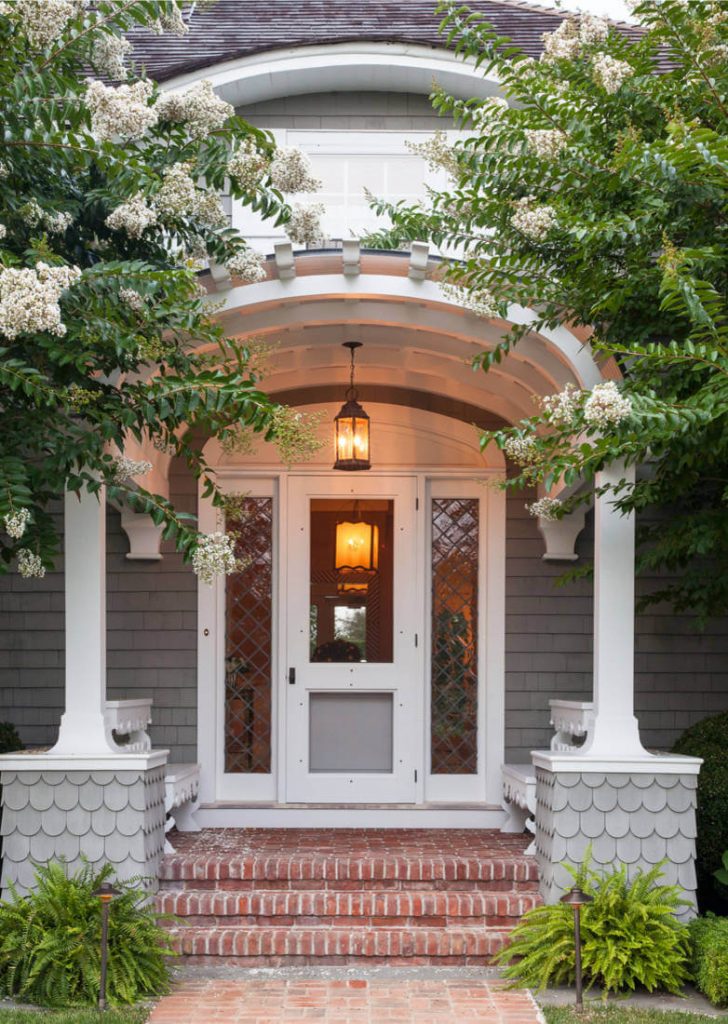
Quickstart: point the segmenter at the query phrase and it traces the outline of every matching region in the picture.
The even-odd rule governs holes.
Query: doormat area
[[[472,979],[443,979],[401,978],[371,979],[354,977],[343,980],[290,978],[233,980],[223,979],[184,980],[177,983],[172,994],[162,999],[149,1018],[149,1024],[271,1024],[279,1022],[323,1021],[327,1024],[384,1024],[389,1021],[407,1024],[434,1022],[481,1021],[490,1024],[543,1024],[543,1018],[529,991],[505,989],[501,982]]]

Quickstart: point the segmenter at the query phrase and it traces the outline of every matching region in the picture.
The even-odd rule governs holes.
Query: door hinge
[[[295,667],[290,667],[288,673],[288,681],[289,685],[295,685],[296,681],[296,671]]]
[[[414,635],[414,645],[416,649],[418,646],[418,635],[416,632]]]
[[[416,497],[415,501],[416,511],[419,510],[419,497]]]
[[[414,782],[417,783],[418,779],[418,772],[416,768],[414,771]]]

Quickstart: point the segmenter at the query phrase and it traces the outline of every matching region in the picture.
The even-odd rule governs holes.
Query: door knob
[[[288,681],[289,685],[295,685],[296,681],[296,671],[295,667],[290,667],[288,673]]]

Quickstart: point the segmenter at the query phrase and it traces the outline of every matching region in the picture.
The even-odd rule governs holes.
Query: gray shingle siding
[[[193,761],[196,756],[196,657],[197,598],[195,577],[167,543],[163,560],[155,564],[125,560],[128,547],[116,510],[108,510],[108,697],[150,696],[154,698],[152,740],[156,747],[171,747],[173,761]],[[547,747],[550,739],[548,704],[549,698],[590,699],[592,660],[592,582],[583,580],[561,588],[554,585],[565,565],[542,561],[543,545],[534,520],[526,513],[524,496],[512,495],[508,498],[506,610],[506,757],[511,762],[525,762],[531,749]],[[728,631],[725,621],[712,624],[703,634],[695,632],[688,617],[674,615],[667,609],[653,609],[637,618],[636,662],[637,678],[636,706],[647,745],[668,750],[683,728],[695,720],[728,707]],[[28,745],[47,745],[54,742],[63,705],[63,579],[60,567],[40,581],[24,581],[14,573],[0,578],[0,719],[13,720]],[[177,470],[172,470],[173,496],[180,510],[195,511],[197,485]],[[593,544],[590,516],[577,545],[581,556],[591,559]]]
[[[434,111],[428,97],[416,94],[375,92],[335,93],[327,92],[279,98],[236,109],[236,113],[260,127],[269,129],[342,130],[390,130],[394,131],[423,130],[431,131],[452,127],[451,119],[438,116]]]

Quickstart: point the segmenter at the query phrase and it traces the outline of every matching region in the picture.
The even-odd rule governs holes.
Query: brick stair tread
[[[250,890],[241,892],[217,890],[170,889],[159,893],[157,903],[159,912],[183,917],[221,917],[291,918],[306,917],[334,919],[338,917],[409,918],[430,917],[517,918],[542,902],[536,892],[502,892],[443,890],[408,891],[370,890],[335,892],[324,890]]]
[[[259,855],[194,857],[182,854],[165,856],[161,866],[160,878],[165,881],[204,880],[280,880],[301,881],[322,879],[334,881],[347,880],[371,881],[398,879],[408,881],[454,881],[463,880],[484,882],[510,879],[515,882],[539,880],[535,858],[509,854],[480,857],[451,855],[414,857],[399,855],[366,855],[345,856],[338,854],[297,853],[290,855]]]
[[[455,957],[466,956],[488,957],[493,955],[507,942],[510,928],[457,927],[409,928],[366,927],[348,926],[344,929],[312,926],[293,928],[235,926],[225,927],[216,926],[171,928],[170,932],[181,955],[233,957],[286,956],[326,957],[347,956],[373,957]]]

